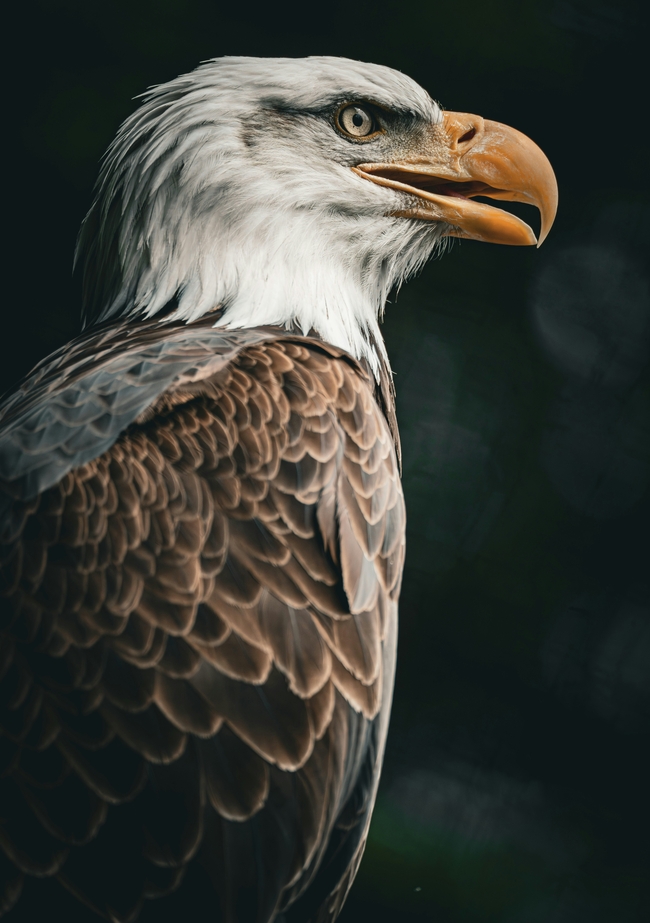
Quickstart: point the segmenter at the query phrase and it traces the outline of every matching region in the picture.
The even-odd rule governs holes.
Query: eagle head
[[[103,160],[94,201],[80,232],[76,259],[82,266],[85,323],[123,316],[192,321],[216,309],[215,324],[231,327],[281,325],[311,332],[369,362],[375,372],[385,352],[377,324],[390,290],[419,268],[451,236],[509,244],[536,244],[535,234],[522,220],[477,198],[513,200],[537,205],[541,213],[540,244],[553,222],[557,206],[557,187],[551,165],[538,147],[519,131],[474,115],[444,111],[415,81],[388,67],[333,57],[290,59],[222,57],[147,92],[139,109],[124,122]]]

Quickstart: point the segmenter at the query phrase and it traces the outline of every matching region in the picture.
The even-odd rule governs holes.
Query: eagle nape
[[[418,84],[391,68],[338,58],[268,59],[224,56],[151,90],[119,130],[102,163],[93,201],[79,236],[75,263],[82,276],[83,333],[40,364],[0,405],[0,916],[13,923],[51,917],[77,923],[172,923],[334,923],[361,862],[379,782],[392,700],[406,528],[392,372],[379,324],[389,291],[418,270],[448,235],[509,244],[536,243],[527,224],[476,197],[527,202],[541,209],[543,241],[555,216],[558,189],[547,159],[525,135],[475,116],[444,112]]]

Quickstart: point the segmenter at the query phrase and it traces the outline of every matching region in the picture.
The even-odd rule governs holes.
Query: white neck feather
[[[189,280],[178,296],[178,308],[169,318],[193,321],[217,305],[225,308],[215,325],[232,329],[270,325],[284,326],[320,336],[324,341],[343,348],[358,359],[366,359],[376,375],[382,358],[388,362],[379,324],[390,288],[423,260],[422,225],[407,229],[403,221],[396,227],[382,216],[362,222],[338,214],[325,221],[323,214],[310,211],[289,215],[268,212],[253,234],[247,221],[239,232],[231,226],[226,232],[217,224],[198,249],[205,255],[189,272],[177,268],[178,276]],[[369,243],[379,236],[384,236],[388,252],[401,254],[406,265],[383,259]],[[154,286],[162,293],[148,304],[144,315],[152,317],[165,301],[160,286]],[[427,258],[438,236],[428,235],[432,238],[425,249]],[[410,237],[412,247],[404,249]]]

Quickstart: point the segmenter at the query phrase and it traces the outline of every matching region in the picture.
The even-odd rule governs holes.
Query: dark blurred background
[[[9,154],[3,185],[6,267],[3,296],[0,376],[2,391],[78,330],[79,293],[70,268],[77,229],[90,201],[99,158],[141,91],[223,53],[266,55],[338,54],[386,64],[408,72],[448,108],[475,112],[516,126],[538,142],[557,169],[561,206],[554,230],[541,251],[459,242],[388,305],[385,333],[396,374],[409,523],[397,686],[385,771],[367,852],[342,920],[462,923],[635,923],[650,920],[650,586],[650,439],[647,130],[648,7],[639,0],[467,0],[456,2],[234,4],[197,0],[43,0],[21,5],[20,20],[4,21],[3,55],[11,66],[3,94],[5,146]]]

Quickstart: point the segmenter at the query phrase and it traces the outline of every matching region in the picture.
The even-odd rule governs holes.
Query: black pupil
[[[364,119],[363,115],[357,112],[353,116],[352,121],[355,126],[359,128],[363,125]]]

